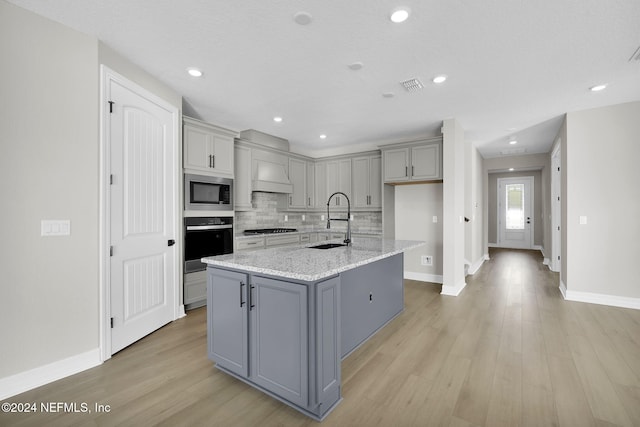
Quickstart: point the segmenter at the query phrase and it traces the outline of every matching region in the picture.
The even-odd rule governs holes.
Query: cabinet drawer
[[[296,244],[300,242],[300,236],[296,234],[294,235],[290,235],[272,236],[266,238],[266,244],[267,248],[279,246],[291,245]]]
[[[236,250],[239,251],[263,249],[265,248],[265,240],[263,237],[244,239],[237,240],[236,246]]]

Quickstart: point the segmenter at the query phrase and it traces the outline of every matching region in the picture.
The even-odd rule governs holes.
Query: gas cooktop
[[[298,230],[294,228],[263,228],[265,229],[261,229],[245,230],[244,233],[246,235],[265,234],[280,233],[295,232]]]

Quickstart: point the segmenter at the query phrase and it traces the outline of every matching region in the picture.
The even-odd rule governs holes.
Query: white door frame
[[[535,180],[533,176],[515,176],[513,177],[497,178],[497,195],[496,199],[497,205],[497,247],[501,247],[508,248],[508,246],[504,246],[501,236],[501,225],[500,220],[502,215],[502,211],[500,207],[502,196],[500,189],[501,183],[507,180],[530,180],[530,192],[529,196],[530,216],[531,219],[529,231],[530,232],[529,247],[528,249],[534,249],[534,235],[535,237],[534,229],[535,217],[532,212],[535,212],[535,206],[534,204],[535,200],[534,196],[535,190]]]
[[[110,225],[111,221],[110,210],[110,137],[108,92],[109,82],[115,81],[128,89],[161,106],[170,112],[174,123],[173,146],[176,151],[176,171],[180,171],[180,161],[181,157],[179,148],[181,123],[179,109],[152,93],[139,86],[101,63],[100,69],[100,181],[99,220],[100,224],[99,247],[99,349],[102,362],[111,358],[111,327],[110,320],[111,306],[110,271],[111,267],[110,250]],[[182,252],[181,223],[182,214],[179,196],[180,182],[180,174],[176,173],[174,179],[174,193],[172,197],[176,209],[175,226],[177,231],[176,240],[176,250],[173,251],[175,266],[174,278],[175,306],[173,312],[173,321],[184,314],[184,308],[181,304],[180,291],[180,277],[182,270],[179,257]]]
[[[551,232],[551,258],[549,264],[549,268],[555,272],[560,272],[561,267],[561,263],[559,259],[561,252],[561,233],[560,229],[561,223],[561,173],[560,169],[561,165],[561,139],[558,138],[554,149],[551,155]]]

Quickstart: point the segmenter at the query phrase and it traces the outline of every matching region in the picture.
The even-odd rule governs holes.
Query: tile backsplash
[[[321,215],[326,216],[326,212],[319,212],[279,211],[277,206],[281,195],[274,193],[252,192],[252,211],[236,211],[234,227],[237,233],[249,229],[280,227],[295,228],[326,228],[326,219],[321,221]],[[379,231],[382,227],[382,213],[378,212],[352,212],[354,219],[351,224],[353,231]],[[332,230],[338,230],[346,229],[346,223],[332,223]],[[339,212],[336,216],[343,217],[347,213]],[[288,221],[283,221],[286,214]],[[301,220],[304,214],[305,220]]]

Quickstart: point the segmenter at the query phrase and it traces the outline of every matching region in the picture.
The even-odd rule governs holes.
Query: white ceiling
[[[86,33],[91,34],[183,95],[185,113],[234,130],[254,129],[288,139],[295,150],[310,152],[347,145],[374,144],[439,134],[442,119],[456,117],[485,158],[499,156],[501,151],[517,148],[530,153],[548,152],[565,113],[640,99],[640,61],[629,60],[640,45],[640,0],[486,0],[482,1],[462,0],[314,0],[177,0],[8,0],[13,3]],[[412,16],[403,24],[392,24],[388,15],[396,6],[409,6]],[[398,83],[411,78],[418,78],[426,85],[421,91],[408,93]],[[311,14],[312,22],[304,27],[292,19],[300,10]],[[186,67],[198,67],[206,73],[200,80],[186,75]],[[430,81],[437,74],[447,74],[448,80],[439,86]],[[602,82],[609,85],[603,92],[589,92],[589,88]],[[354,62],[362,62],[363,68],[355,72],[347,67]],[[511,147],[507,141],[513,135],[520,143]],[[275,115],[284,117],[282,124],[272,121]],[[384,92],[394,92],[392,99],[381,96]]]

